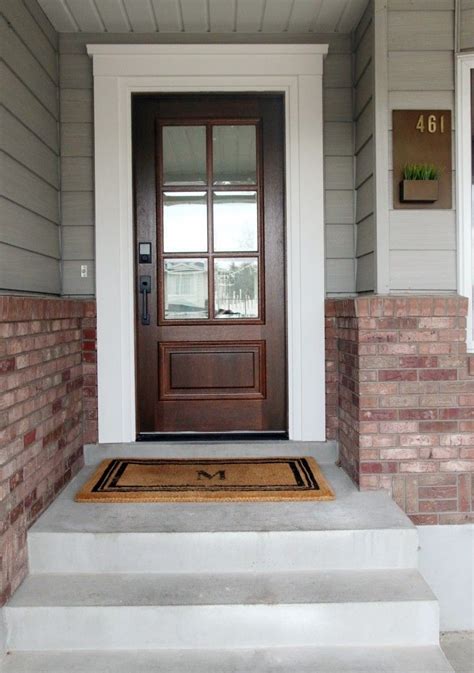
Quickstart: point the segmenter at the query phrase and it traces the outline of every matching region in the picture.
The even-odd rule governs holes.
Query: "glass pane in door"
[[[213,194],[214,249],[214,251],[225,252],[257,251],[257,193],[253,191],[218,191]]]
[[[256,184],[257,178],[256,133],[256,127],[252,125],[215,125],[212,132],[213,148],[213,181],[214,185],[251,184]]]
[[[215,317],[221,319],[234,319],[257,318],[259,314],[258,301],[258,258],[220,258],[214,260]]]
[[[162,131],[163,177],[163,184],[170,186],[193,185],[201,185],[207,183],[206,164],[206,126],[164,126]]]
[[[163,192],[163,241],[164,252],[207,252],[207,197],[205,191],[193,192]]]
[[[207,259],[174,258],[176,259],[164,259],[164,283],[165,305],[165,318],[171,320],[208,319],[208,264]]]

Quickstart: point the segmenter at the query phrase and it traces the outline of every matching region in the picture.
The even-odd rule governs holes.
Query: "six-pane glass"
[[[212,193],[198,188],[208,185],[207,171],[206,126],[163,126],[162,131],[162,155],[163,253],[217,253],[258,252],[258,191],[245,186],[257,185],[256,125],[232,125],[212,126]],[[254,319],[259,317],[259,257],[222,257],[217,255],[208,262],[208,257],[171,257],[163,259],[164,275],[164,318],[170,320],[209,319],[209,272],[213,273],[210,286],[214,288],[214,317],[220,319]],[[212,250],[208,249],[208,231],[209,221],[208,206],[212,207]]]

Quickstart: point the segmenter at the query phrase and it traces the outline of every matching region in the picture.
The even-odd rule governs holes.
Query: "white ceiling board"
[[[238,0],[237,5],[237,24],[236,28],[237,32],[252,33],[260,32],[263,15],[264,5],[264,0]]]
[[[152,33],[159,31],[164,33],[213,34],[231,33],[266,34],[345,33],[350,33],[358,23],[368,0],[39,0],[40,5],[58,32],[129,32]]]
[[[211,32],[231,32],[235,30],[236,12],[236,0],[209,0],[210,26]]]
[[[343,12],[336,30],[341,33],[346,33],[351,31],[358,23],[368,3],[368,0],[348,0],[345,10]]]
[[[142,33],[155,32],[157,28],[151,3],[151,0],[123,0],[127,15],[133,31]]]
[[[336,29],[340,19],[348,1],[349,0],[323,0],[323,2],[315,23],[312,28],[314,32],[319,32],[323,33],[328,32],[334,32]]]
[[[184,30],[181,13],[181,11],[178,0],[152,0],[152,2],[158,26],[159,32],[172,32],[176,33]]]
[[[108,32],[129,32],[131,28],[124,6],[123,0],[94,0],[102,21],[105,27]]]
[[[209,31],[209,22],[207,2],[206,0],[178,0],[181,6],[181,8],[185,32],[196,32],[201,33]]]
[[[78,31],[78,27],[70,11],[65,5],[63,0],[39,0],[39,4],[51,22],[55,29],[59,32],[74,32]]]
[[[65,0],[65,3],[72,13],[77,24],[82,32],[104,32],[105,27],[100,17],[94,2],[94,0]]]
[[[267,0],[265,6],[262,24],[262,32],[283,32],[287,30],[290,16],[292,9],[292,3],[289,3],[288,0]]]
[[[295,0],[291,13],[287,31],[294,33],[301,33],[308,32],[310,28],[313,24],[322,4],[322,0]]]

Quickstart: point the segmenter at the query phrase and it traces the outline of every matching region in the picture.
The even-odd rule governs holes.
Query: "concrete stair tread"
[[[155,574],[141,573],[119,574],[40,574],[29,576],[7,605],[7,611],[17,608],[92,607],[197,606],[339,604],[436,601],[435,596],[420,574],[414,569],[403,570],[337,571],[211,574]]]
[[[345,473],[334,465],[324,464],[321,469],[336,492],[336,500],[327,502],[215,503],[121,504],[103,504],[75,503],[74,495],[97,467],[91,466],[84,468],[53,503],[29,531],[29,538],[45,533],[92,533],[96,534],[135,533],[247,532],[302,531],[416,530],[409,519],[385,492],[359,492]],[[174,455],[186,455],[181,445],[174,445]],[[307,451],[300,445],[298,455],[311,455],[311,451]],[[140,455],[140,447],[134,451]]]
[[[2,670],[6,673],[92,673],[247,673],[345,673],[454,673],[439,646],[405,647],[340,647],[277,648],[257,650],[158,650],[138,651],[122,650],[98,651],[16,652],[6,656]]]

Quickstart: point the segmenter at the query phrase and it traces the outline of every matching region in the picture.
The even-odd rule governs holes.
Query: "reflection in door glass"
[[[168,185],[201,185],[207,183],[206,170],[206,126],[164,126],[163,131],[163,184]]]
[[[214,184],[222,185],[239,184],[256,184],[256,127],[252,125],[231,125],[219,126],[215,125],[213,129],[213,166]]]
[[[225,319],[258,318],[258,260],[254,258],[227,258],[225,259],[215,259],[215,274],[214,278],[215,294],[215,317]]]
[[[206,192],[198,192],[164,192],[163,197],[163,208],[164,252],[207,252],[207,213]]]
[[[213,193],[214,250],[222,252],[243,251],[257,251],[257,196],[255,191],[221,191]]]
[[[164,266],[165,318],[171,320],[204,319],[208,318],[208,271],[206,259],[164,259]]]

